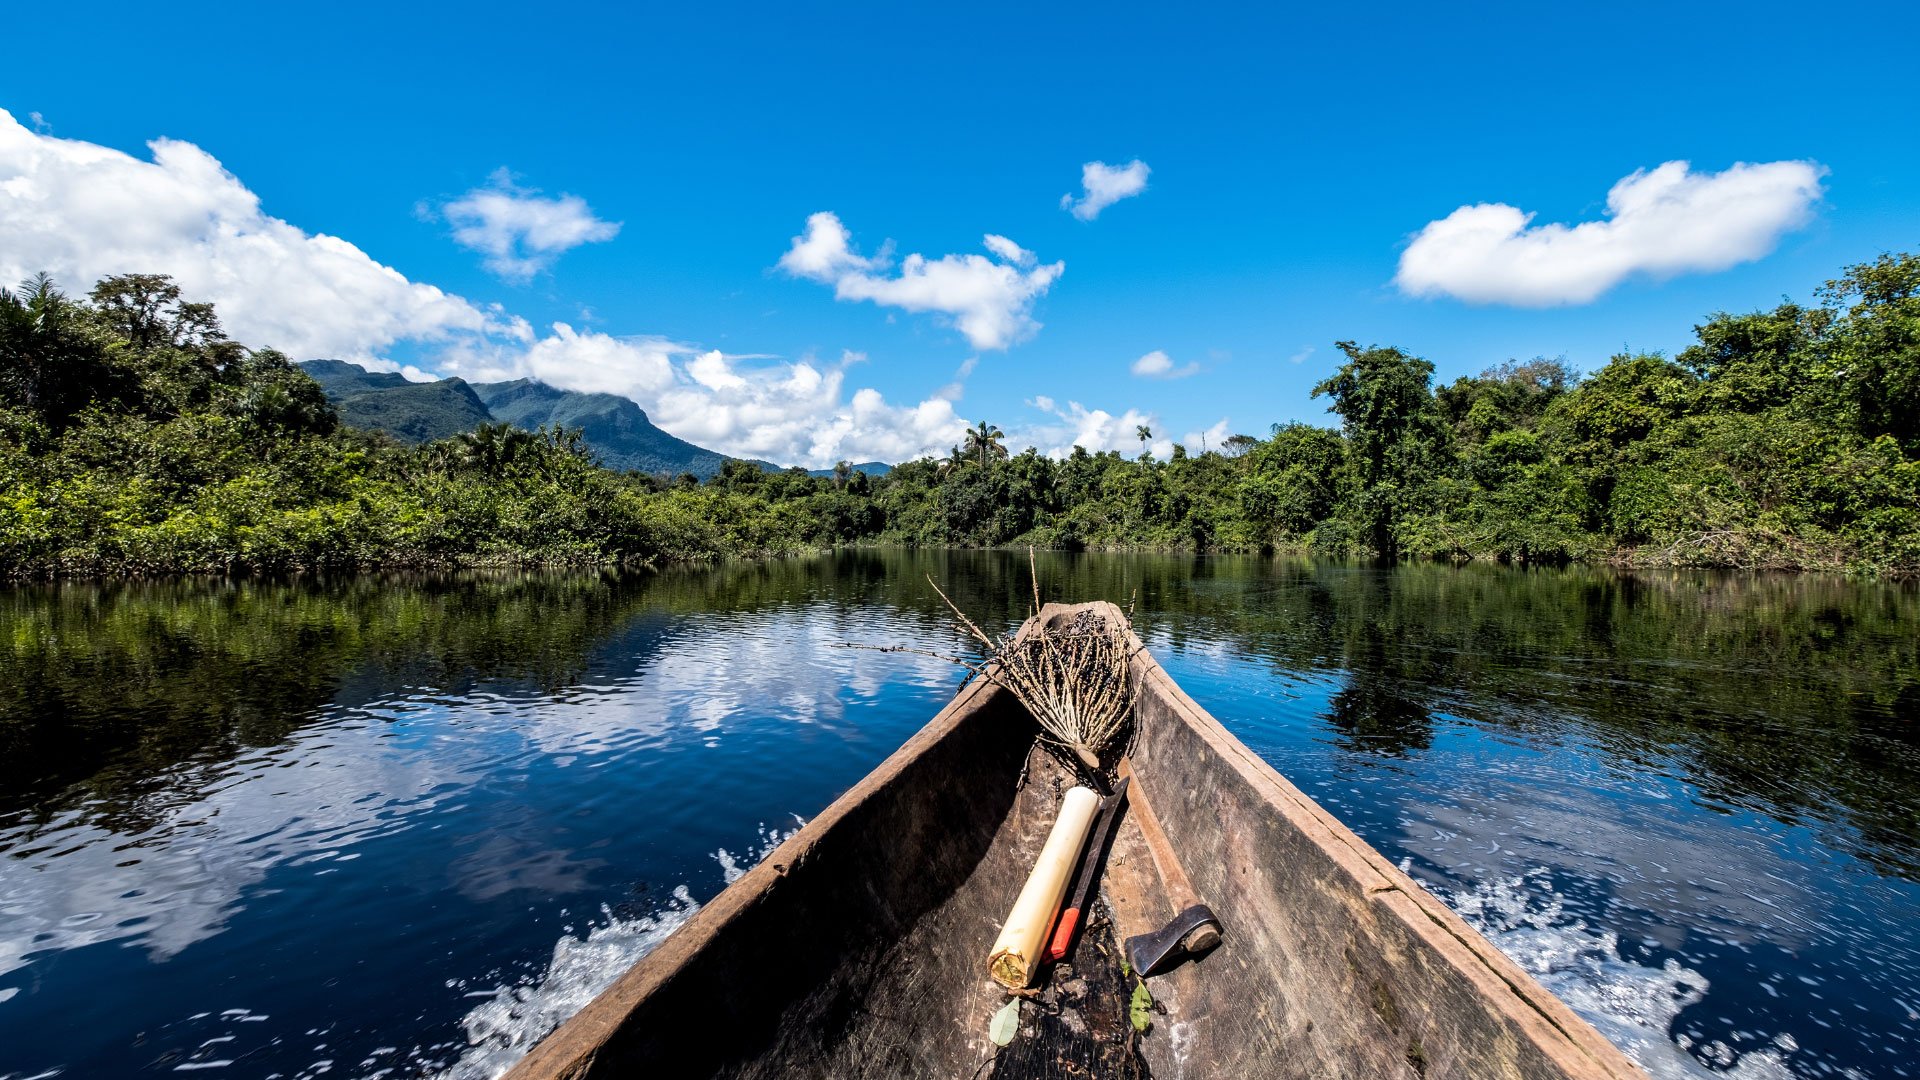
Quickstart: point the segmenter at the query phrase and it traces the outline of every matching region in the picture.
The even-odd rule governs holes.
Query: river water
[[[1027,558],[1000,553],[862,551],[815,559],[624,574],[479,574],[300,581],[77,584],[0,591],[0,1080],[189,1073],[231,1077],[490,1077],[919,728],[954,692],[957,671],[936,659],[835,648],[840,642],[957,646],[929,574],[978,619],[1009,627],[1028,607]],[[1172,675],[1249,745],[1448,903],[1658,1077],[1920,1077],[1920,590],[1833,578],[1417,566],[1388,569],[1250,558],[1059,555],[1039,560],[1048,598],[1136,600],[1139,631]]]

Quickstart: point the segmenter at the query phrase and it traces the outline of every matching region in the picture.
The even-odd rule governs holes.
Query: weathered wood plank
[[[700,1077],[945,1077],[970,1075],[993,1058],[985,1022],[1003,998],[985,974],[985,955],[1050,823],[1065,776],[1043,762],[1025,784],[1034,725],[1007,693],[981,683],[967,689],[894,755],[720,896],[519,1064],[509,1080],[650,1075]],[[1233,738],[1142,652],[1135,662],[1140,685],[1133,766],[1195,886],[1226,923],[1226,943],[1205,960],[1152,980],[1164,1011],[1140,1046],[1157,1077],[1493,1077],[1520,1080],[1589,1080],[1643,1076],[1618,1051],[1451,912]],[[1122,819],[1102,889],[1120,936],[1155,928],[1171,914],[1136,824]],[[1042,618],[1063,617],[1074,609],[1050,604]]]
[[[1225,922],[1226,942],[1176,988],[1191,1026],[1183,1041],[1191,1059],[1206,1062],[1206,1075],[1587,1078],[1644,1076],[1638,1067],[1447,908],[1245,747],[1184,693],[1144,650],[1135,660],[1140,685],[1134,767],[1197,889]],[[1148,1050],[1157,1073],[1178,1063]],[[1122,935],[1139,931],[1122,921]]]

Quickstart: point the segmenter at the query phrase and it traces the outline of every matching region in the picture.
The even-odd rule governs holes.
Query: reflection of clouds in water
[[[280,866],[304,866],[351,858],[348,847],[409,828],[409,818],[432,809],[456,786],[462,772],[453,760],[396,749],[382,724],[362,718],[299,732],[270,752],[216,769],[182,769],[172,805],[159,811],[157,824],[134,834],[114,833],[87,821],[84,809],[62,813],[46,824],[0,832],[0,846],[10,849],[32,846],[35,854],[16,852],[0,866],[0,974],[26,965],[34,954],[123,939],[139,943],[157,963],[218,932],[243,891]]]
[[[0,976],[31,963],[32,957],[115,940],[139,946],[157,963],[219,933],[246,893],[277,869],[310,867],[316,875],[357,856],[353,847],[457,814],[461,833],[487,837],[451,860],[451,883],[469,897],[482,900],[523,888],[554,894],[578,890],[598,862],[574,858],[528,828],[499,800],[466,798],[471,789],[524,769],[542,756],[553,766],[603,767],[644,746],[723,735],[731,725],[808,723],[850,739],[862,736],[844,723],[848,701],[879,697],[894,681],[920,686],[950,685],[952,670],[938,660],[827,647],[886,633],[873,619],[795,609],[749,619],[682,619],[664,649],[657,635],[626,634],[604,645],[601,655],[627,657],[616,676],[549,694],[479,690],[454,700],[437,692],[338,710],[267,750],[227,764],[180,766],[151,808],[154,825],[133,833],[111,831],[90,806],[63,812],[44,822],[0,831],[0,940]]]
[[[575,859],[568,852],[548,849],[528,850],[526,844],[509,835],[493,834],[472,850],[450,864],[449,871],[463,895],[475,901],[488,901],[516,890],[533,890],[544,896],[560,896],[591,888],[590,873],[606,865],[603,859]]]
[[[643,741],[660,741],[686,728],[712,739],[743,723],[762,725],[807,724],[857,739],[861,734],[846,723],[849,702],[878,699],[897,684],[931,688],[956,685],[955,667],[932,658],[835,647],[846,642],[898,643],[898,630],[890,633],[884,618],[821,608],[773,612],[749,618],[734,616],[688,616],[672,649],[641,657],[637,677],[611,690],[618,695],[600,704],[622,715],[575,708],[580,699],[528,701],[522,729],[527,740],[546,754],[579,753],[589,748],[617,748]],[[616,638],[611,650],[633,645]]]
[[[1819,886],[1782,875],[1793,864],[1782,860],[1786,829],[1758,818],[1748,830],[1729,829],[1727,820],[1681,816],[1670,812],[1671,792],[1655,796],[1622,787],[1600,793],[1576,787],[1583,778],[1552,770],[1526,777],[1509,765],[1500,781],[1483,776],[1472,782],[1480,791],[1457,787],[1434,799],[1401,802],[1402,832],[1394,841],[1402,850],[1414,851],[1457,881],[1487,880],[1533,866],[1578,866],[1580,877],[1604,883],[1610,923],[1646,923],[1634,929],[1669,949],[1681,948],[1686,932],[1702,933],[1732,942],[1762,940],[1787,948],[1801,948],[1819,936],[1832,901]],[[1685,912],[1686,926],[1669,925],[1638,914],[1654,912]]]

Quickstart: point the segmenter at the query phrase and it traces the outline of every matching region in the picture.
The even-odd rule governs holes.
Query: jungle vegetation
[[[1433,364],[1398,348],[1339,342],[1344,363],[1316,387],[1339,426],[1291,423],[1157,461],[1143,427],[1137,456],[1076,450],[1061,460],[1008,447],[1004,431],[982,420],[947,456],[906,462],[878,478],[844,464],[825,477],[730,460],[709,480],[603,469],[577,429],[489,424],[417,446],[344,425],[316,382],[278,353],[230,341],[209,305],[188,300],[167,277],[130,274],[101,280],[86,297],[69,297],[44,275],[0,294],[0,577],[530,563],[660,562],[788,552],[852,543],[1231,551],[1304,550],[1335,556],[1920,572],[1920,255],[1886,254],[1820,286],[1813,304],[1707,317],[1679,355],[1624,354],[1584,376],[1556,359],[1509,362],[1436,386]]]

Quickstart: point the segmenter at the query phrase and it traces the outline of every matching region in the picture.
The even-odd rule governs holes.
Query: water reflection
[[[116,1076],[229,1061],[244,1074],[419,1072],[512,1055],[468,1052],[467,1033],[500,1030],[501,995],[524,983],[550,1004],[580,998],[579,957],[604,975],[722,885],[722,868],[794,814],[811,816],[891,751],[951,694],[955,671],[927,658],[831,648],[842,641],[955,643],[929,574],[971,613],[1005,627],[1025,614],[1030,595],[1025,555],[864,550],[826,558],[630,574],[508,574],[48,587],[0,592],[0,1026],[0,1075]],[[1266,757],[1460,910],[1655,1070],[1894,1074],[1920,1047],[1920,597],[1913,588],[1827,578],[1325,565],[1277,560],[1054,555],[1040,560],[1051,595],[1136,600],[1141,631],[1178,680]]]

